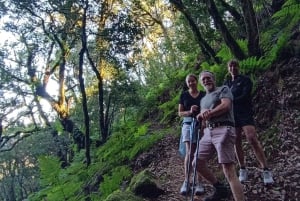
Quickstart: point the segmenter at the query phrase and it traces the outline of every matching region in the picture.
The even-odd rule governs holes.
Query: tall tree
[[[88,111],[87,101],[87,97],[85,89],[85,85],[83,77],[83,72],[84,56],[87,51],[87,37],[86,32],[87,10],[89,5],[89,1],[88,0],[84,0],[82,1],[83,9],[82,22],[81,26],[82,28],[81,35],[82,47],[79,54],[79,72],[78,77],[80,86],[80,90],[82,95],[82,104],[84,116],[85,128],[85,134],[86,162],[88,166],[89,166],[91,162],[90,151],[90,123]]]
[[[214,1],[215,0],[207,0],[205,1],[208,9],[209,14],[211,15],[217,28],[221,33],[226,44],[230,49],[232,53],[236,58],[241,60],[246,58],[244,57],[246,57],[243,51],[239,46],[235,39],[232,36],[226,26],[220,14]]]
[[[245,25],[246,26],[248,46],[248,55],[251,57],[255,57],[253,56],[260,57],[261,55],[261,49],[259,45],[259,37],[258,26],[256,17],[252,2],[251,0],[241,0],[240,2],[242,7]]]
[[[11,8],[18,10],[20,12],[12,12],[11,16],[18,18],[21,14],[25,17],[27,17],[32,24],[29,26],[23,26],[27,23],[25,22],[19,26],[7,26],[9,30],[14,32],[18,36],[19,34],[21,45],[23,42],[26,51],[22,59],[20,56],[20,68],[27,68],[27,73],[31,80],[24,82],[28,85],[32,85],[34,91],[33,95],[41,97],[48,101],[57,113],[66,131],[71,132],[75,141],[80,149],[84,147],[84,136],[69,118],[70,97],[67,97],[65,81],[66,77],[65,71],[66,71],[67,60],[71,50],[79,39],[79,36],[76,35],[78,17],[76,12],[79,11],[74,6],[75,1],[68,1],[64,4],[58,1],[52,1],[51,3],[41,4],[32,2],[22,1],[15,2],[11,0],[11,3],[15,3],[16,6]],[[58,100],[49,95],[46,90],[50,76],[57,77],[59,86],[58,93]],[[38,66],[36,63],[39,59],[45,57],[45,67]],[[49,127],[49,122],[45,115],[43,118]],[[44,116],[40,106],[37,104],[40,108],[41,116]],[[17,79],[19,76],[13,76]],[[65,21],[67,17],[69,20]],[[19,71],[23,72],[24,70]]]
[[[220,60],[217,58],[216,53],[213,48],[209,45],[203,37],[197,25],[188,11],[181,0],[170,0],[170,1],[186,18],[189,23],[190,26],[201,49],[203,53],[209,61],[210,59],[217,63],[220,63]]]

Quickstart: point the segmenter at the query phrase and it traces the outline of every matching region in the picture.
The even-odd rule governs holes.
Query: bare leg
[[[235,150],[238,162],[240,167],[245,167],[245,162],[243,149],[242,144],[242,128],[236,128],[236,137]]]
[[[195,150],[195,146],[193,143],[191,146],[191,154],[190,151],[190,143],[188,140],[186,143],[185,141],[186,149],[186,153],[184,163],[184,168],[185,180],[188,181],[189,174],[191,173],[192,167],[192,162]],[[189,163],[191,164],[188,164]]]
[[[267,163],[265,155],[261,144],[257,138],[255,127],[251,125],[248,125],[243,127],[243,130],[246,136],[247,140],[251,146],[254,152],[256,157],[259,162],[261,167],[263,168],[267,168]]]
[[[214,184],[218,182],[215,176],[214,175],[207,166],[207,162],[204,160],[202,160],[198,159],[197,162],[197,172],[204,178],[211,183]]]
[[[229,163],[227,164],[222,164],[224,174],[226,178],[230,185],[231,190],[233,194],[234,200],[237,201],[243,201],[245,200],[243,191],[243,187],[238,178],[235,172],[235,164],[233,163]]]

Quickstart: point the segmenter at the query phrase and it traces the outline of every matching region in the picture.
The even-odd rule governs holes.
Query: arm
[[[186,111],[184,111],[184,106],[181,104],[179,104],[178,109],[178,115],[181,117],[188,117],[192,115],[191,111],[190,110]]]
[[[189,117],[194,115],[192,114],[196,114],[198,112],[198,108],[200,108],[196,105],[191,106],[191,109],[186,111],[184,111],[184,106],[181,104],[179,104],[178,109],[178,115],[181,117]]]
[[[219,116],[224,113],[228,112],[231,108],[231,99],[227,98],[222,98],[221,101],[221,103],[215,107],[216,108],[201,111],[201,113],[200,115],[203,120],[209,120],[210,118]]]

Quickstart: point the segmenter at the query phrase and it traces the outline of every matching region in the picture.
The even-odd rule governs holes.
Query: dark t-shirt
[[[233,82],[231,79],[226,80],[223,85],[227,85],[230,88],[234,98],[233,102],[235,118],[239,116],[249,115],[253,115],[251,97],[252,86],[253,86],[252,82],[250,78],[244,75],[238,75]]]
[[[180,95],[179,104],[182,104],[184,108],[184,111],[190,110],[192,105],[197,105],[199,108],[200,110],[200,103],[201,99],[205,96],[205,92],[200,91],[198,96],[196,98],[192,97],[188,91],[185,91]]]

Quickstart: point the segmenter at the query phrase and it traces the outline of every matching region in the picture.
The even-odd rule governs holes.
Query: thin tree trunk
[[[207,59],[212,59],[214,62],[219,63],[220,63],[220,59],[216,56],[216,52],[213,49],[204,39],[201,34],[197,25],[194,21],[191,16],[187,11],[181,0],[170,0],[170,1],[186,18],[192,30],[199,45],[201,50]]]
[[[86,158],[86,162],[87,166],[89,166],[91,162],[90,151],[90,123],[87,104],[87,98],[86,94],[84,81],[83,76],[83,67],[84,53],[85,53],[87,49],[86,22],[86,13],[88,6],[88,0],[86,0],[84,6],[84,10],[82,22],[82,32],[81,36],[82,44],[82,48],[79,55],[79,73],[78,77],[80,86],[80,90],[82,95],[82,103],[84,116],[85,128],[85,140]]]
[[[219,13],[214,1],[212,0],[206,0],[206,2],[209,14],[211,15],[214,21],[216,27],[221,33],[226,44],[229,48],[234,56],[238,59],[240,60],[245,59],[246,56],[245,55],[240,47],[236,41],[232,36],[228,30],[222,18]]]
[[[258,25],[256,19],[255,13],[253,7],[252,1],[250,0],[241,0],[242,9],[243,11],[245,24],[247,33],[248,47],[248,53],[250,57],[256,56],[259,57],[261,56],[261,50],[259,44],[259,36]]]
[[[226,2],[227,1],[222,0],[218,0],[221,4],[233,17],[238,27],[244,31],[242,31],[239,32],[239,36],[243,38],[246,38],[246,34],[245,36],[246,30],[244,22],[243,17],[237,10],[235,10],[237,9]]]

